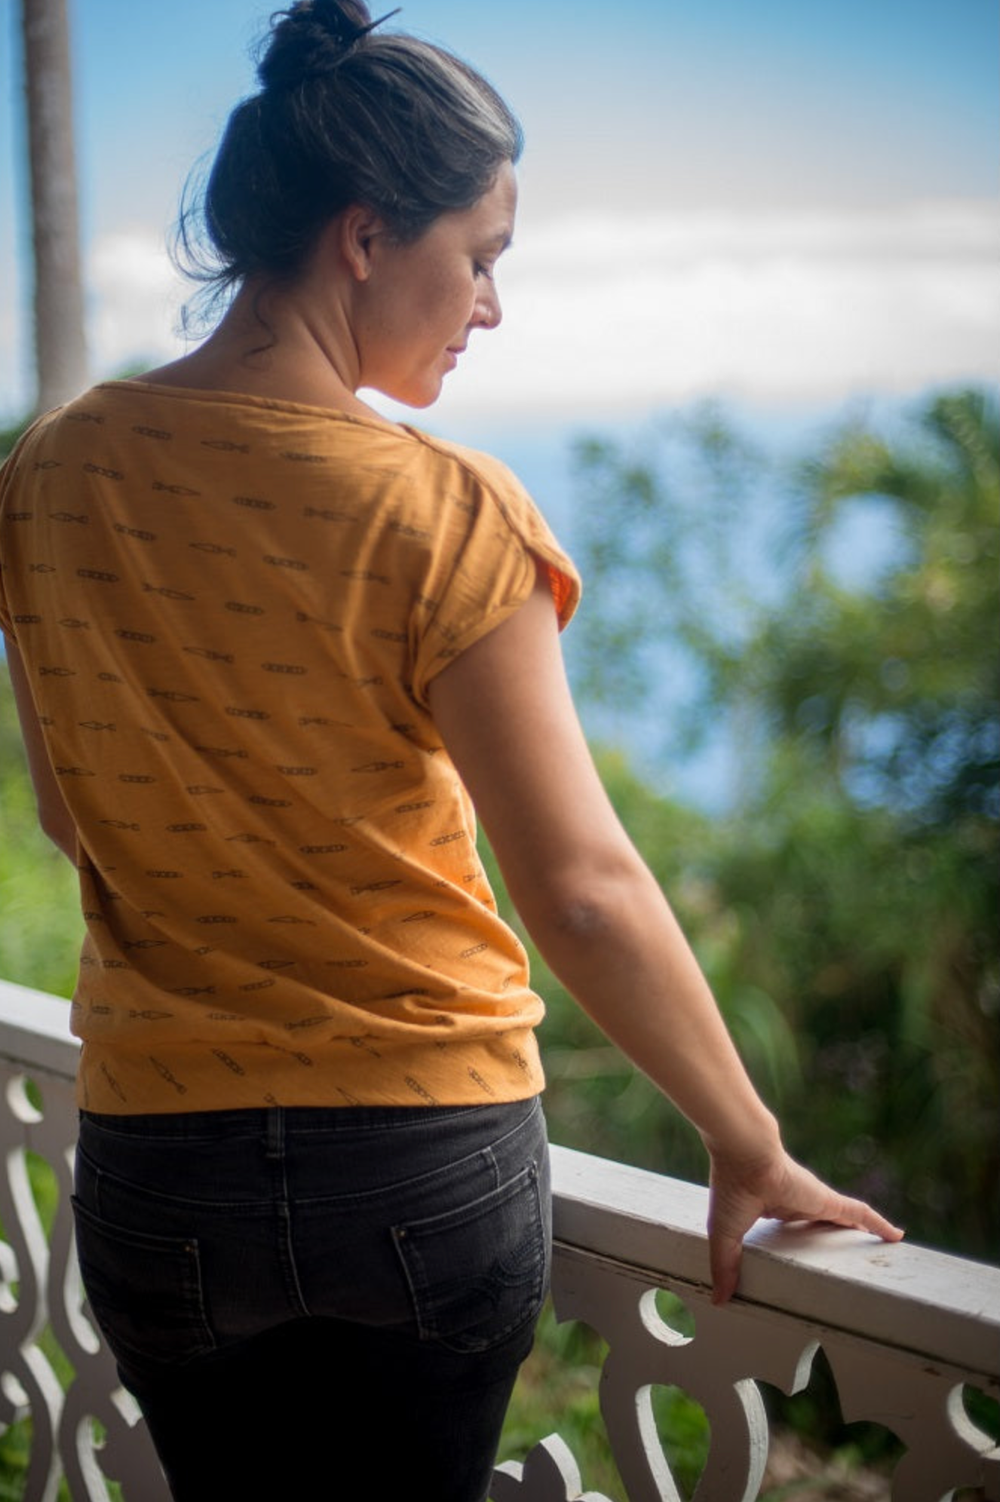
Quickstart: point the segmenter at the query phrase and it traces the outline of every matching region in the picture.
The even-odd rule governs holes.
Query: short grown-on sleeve
[[[452,462],[445,468],[433,543],[428,551],[426,573],[413,614],[411,641],[413,656],[412,692],[425,707],[427,686],[433,677],[464,650],[510,617],[530,596],[540,569],[549,582],[560,629],[568,623],[580,598],[580,578],[528,494],[507,468],[490,457],[447,446]]]

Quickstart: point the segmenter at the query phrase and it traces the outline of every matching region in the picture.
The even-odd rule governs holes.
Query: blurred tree
[[[0,652],[0,977],[67,997],[73,993],[83,932],[77,873],[40,831],[33,789],[27,769],[6,661]]]
[[[7,458],[21,436],[30,424],[31,419],[25,418],[16,421],[8,427],[0,428],[0,463]]]
[[[828,439],[819,454],[784,477],[710,409],[658,436],[656,453],[638,460],[601,441],[588,441],[577,450],[586,499],[574,543],[588,587],[587,612],[572,664],[579,694],[626,720],[632,693],[669,726],[660,746],[677,755],[725,726],[740,765],[724,814],[683,839],[675,855],[702,899],[682,915],[761,1085],[780,1107],[792,1148],[844,1184],[876,1199],[920,1238],[976,1254],[996,1246],[998,1153],[997,755],[997,584],[998,418],[992,397],[969,390],[937,396],[886,438],[865,422],[849,422]],[[641,846],[649,841],[650,813],[622,808]],[[688,686],[679,712],[666,709],[680,679]],[[598,645],[605,631],[613,646],[606,658]],[[752,508],[767,493],[766,517]]]

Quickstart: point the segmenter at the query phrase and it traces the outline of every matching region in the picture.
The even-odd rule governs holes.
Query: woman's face
[[[512,238],[518,189],[512,165],[504,163],[492,187],[470,209],[442,214],[415,242],[400,246],[387,232],[379,232],[369,243],[370,273],[363,286],[354,333],[359,355],[359,386],[373,388],[412,407],[427,407],[439,397],[444,376],[455,367],[473,329],[496,327],[502,316],[494,279],[495,264]]]

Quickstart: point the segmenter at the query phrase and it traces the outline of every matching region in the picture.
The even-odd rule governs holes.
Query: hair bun
[[[273,89],[292,87],[309,78],[326,75],[336,68],[353,45],[376,25],[362,0],[300,0],[288,10],[277,13],[267,49],[258,67],[258,76],[263,87]]]

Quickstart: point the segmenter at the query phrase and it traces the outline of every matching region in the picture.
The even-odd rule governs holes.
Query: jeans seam
[[[286,1120],[283,1108],[277,1108],[268,1116],[265,1155],[272,1164],[275,1193],[275,1212],[278,1237],[278,1257],[282,1268],[287,1297],[299,1315],[307,1316],[310,1311],[305,1299],[298,1272],[294,1244],[292,1213],[288,1188]]]

